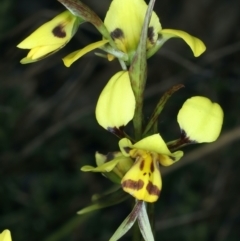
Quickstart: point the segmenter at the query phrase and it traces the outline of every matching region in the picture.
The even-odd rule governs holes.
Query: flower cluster
[[[145,206],[144,202],[152,203],[158,200],[162,187],[162,183],[160,171],[160,165],[169,166],[180,160],[184,154],[181,148],[188,144],[208,142],[213,142],[219,137],[223,120],[223,111],[219,105],[202,96],[195,96],[190,98],[184,103],[177,116],[177,120],[180,127],[179,139],[166,143],[156,129],[156,120],[164,106],[165,102],[161,100],[158,104],[144,131],[142,127],[142,98],[146,80],[146,73],[147,59],[154,55],[169,38],[179,38],[185,41],[192,51],[195,57],[199,56],[207,49],[201,40],[181,30],[169,29],[163,29],[156,13],[152,9],[155,1],[150,1],[149,6],[142,0],[113,0],[103,22],[97,15],[80,1],[72,0],[58,0],[68,9],[40,27],[17,46],[23,49],[30,49],[28,55],[20,61],[24,64],[31,63],[42,59],[59,50],[67,44],[75,34],[82,23],[89,22],[95,26],[101,35],[99,41],[77,50],[63,58],[63,62],[66,67],[70,66],[82,56],[95,49],[100,49],[105,53],[99,55],[105,57],[110,61],[117,59],[123,69],[112,76],[100,94],[96,107],[96,119],[103,128],[119,137],[119,151],[110,152],[106,155],[96,153],[96,159],[97,167],[89,166],[82,167],[82,171],[100,172],[114,182],[121,185],[123,191],[134,197],[137,201],[133,211],[116,232],[111,240],[116,240],[124,234],[133,224],[132,220],[138,219],[140,229],[145,240],[153,240],[149,233],[150,229],[146,223]],[[124,131],[124,127],[133,119],[135,137],[131,137]]]

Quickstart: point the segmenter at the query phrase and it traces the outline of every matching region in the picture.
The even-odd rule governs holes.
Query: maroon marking
[[[64,28],[61,24],[57,26],[52,30],[52,32],[55,37],[62,38],[66,37],[66,31],[65,33]]]
[[[113,152],[110,152],[108,153],[107,154],[105,163],[107,161],[110,161],[114,159],[115,157],[115,153]]]
[[[151,172],[155,172],[153,171],[155,170],[153,160],[150,165],[150,168]]]
[[[116,127],[108,127],[107,130],[113,134],[120,138],[124,138],[125,136],[125,134],[123,130],[123,126],[122,126],[118,128]]]
[[[120,28],[116,28],[115,30],[110,33],[111,37],[114,39],[119,39],[124,38],[124,34],[122,30]]]
[[[125,188],[127,188],[135,190],[139,190],[143,188],[144,184],[144,183],[140,178],[138,181],[134,181],[134,180],[129,179],[127,180],[122,183],[122,187]]]
[[[159,196],[160,195],[160,191],[158,187],[155,185],[154,186],[150,180],[146,188],[148,192],[150,195],[154,195]]]
[[[153,27],[149,27],[147,32],[147,36],[149,40],[153,45],[154,43],[154,28]]]
[[[144,167],[145,162],[144,161],[143,159],[140,164],[140,170],[142,171]]]

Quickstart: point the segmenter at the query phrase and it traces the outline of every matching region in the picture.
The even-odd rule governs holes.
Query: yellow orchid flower
[[[113,39],[114,39],[118,48],[122,51],[128,54],[130,59],[131,59],[135,52],[137,48],[145,16],[147,9],[147,5],[144,0],[113,0],[108,11],[104,22]],[[195,57],[196,57],[203,53],[206,48],[202,41],[195,37],[194,37],[183,31],[171,29],[162,29],[159,19],[155,12],[153,12],[152,15],[148,30],[147,50],[152,48],[156,43],[159,45],[158,48],[163,45],[164,42],[173,37],[182,38],[189,46],[192,50]]]
[[[10,231],[6,229],[6,230],[3,231],[0,235],[0,241],[12,241],[11,235]]]
[[[104,128],[114,133],[114,129],[118,129],[123,126],[126,126],[129,121],[133,119],[135,108],[135,99],[134,94],[132,90],[128,71],[120,71],[111,78],[101,93],[98,100],[95,113],[96,113],[96,118],[99,124]]]
[[[17,45],[18,48],[25,49],[31,49],[27,56],[20,61],[23,64],[31,63],[42,59],[57,51],[66,45],[75,34],[79,25],[82,21],[77,17],[72,14],[68,11],[64,11],[64,12],[58,15],[54,18],[41,26],[25,39]]]
[[[128,164],[125,169],[119,168],[125,172],[125,176],[118,175],[120,177],[123,190],[135,197],[136,199],[148,202],[154,202],[158,199],[162,186],[159,164],[166,166],[171,165],[180,159],[183,155],[182,151],[171,152],[166,144],[160,134],[153,134],[141,140],[134,144],[128,139],[124,138],[119,141],[119,145],[121,152],[107,157],[96,156],[97,163],[97,167],[85,166],[80,170],[87,171],[109,173],[123,161],[122,165]],[[186,101],[179,111],[177,119],[182,133],[181,139],[176,141],[181,145],[175,145],[174,148],[186,144],[192,143],[213,142],[218,138],[222,127],[223,119],[223,112],[220,106],[216,103],[212,103],[208,98],[200,96],[194,96]],[[122,100],[128,100],[127,95],[120,91],[120,95],[110,89],[110,91],[105,95],[110,96],[109,93],[113,93],[112,98],[116,97],[118,101],[114,101],[112,106],[109,102],[109,96],[104,101],[105,104],[100,104],[98,111],[103,115],[98,120],[103,127],[112,132],[111,128],[117,124],[120,126],[127,122],[123,119],[128,115],[127,121],[130,120],[129,116],[133,116],[134,108],[132,110],[132,115],[130,112],[122,119],[121,124],[117,121],[125,115],[123,111],[117,111]],[[113,83],[110,86],[117,81],[121,82],[126,77],[128,72],[122,71],[112,78]],[[133,166],[127,157],[135,161]],[[125,76],[122,80],[116,76]],[[112,180],[112,176],[105,175]],[[117,173],[118,167],[114,173]],[[108,103],[110,106],[108,110]],[[113,113],[114,117],[110,114]]]
[[[124,156],[129,156],[135,160],[135,163],[122,179],[121,183],[124,191],[127,192],[136,198],[136,199],[141,200],[148,202],[156,202],[159,196],[162,186],[159,164],[166,166],[171,165],[179,160],[183,155],[183,151],[178,151],[171,153],[166,144],[160,135],[161,134],[155,134],[145,138],[134,144],[130,143],[132,142],[126,138],[120,140],[119,145],[122,152]]]
[[[163,140],[159,133],[149,136],[134,144],[126,138],[124,138],[119,141],[119,145],[121,152],[111,153],[106,156],[97,153],[96,157],[97,167],[87,166],[82,167],[81,170],[85,172],[101,172],[107,177],[112,180],[113,175],[119,177],[113,181],[121,179],[122,189],[136,198],[136,199],[148,202],[154,202],[158,200],[162,185],[159,164],[166,166],[171,165],[180,159],[183,155],[183,151],[177,151],[172,154]],[[99,163],[99,159],[104,160]],[[134,165],[132,160],[135,160]]]
[[[116,45],[119,50],[125,53],[128,57],[127,64],[131,63],[132,58],[134,55],[138,45],[140,38],[141,32],[143,25],[145,16],[147,9],[147,5],[144,0],[113,0],[108,11],[104,20],[105,25]],[[151,51],[150,50],[155,47],[158,49],[169,39],[174,37],[183,39],[189,46],[193,52],[194,56],[197,57],[203,53],[206,48],[203,42],[199,39],[185,32],[180,30],[168,29],[162,29],[159,19],[155,12],[153,12],[149,26],[148,31],[147,50]],[[83,55],[95,48],[98,48],[105,44],[104,40],[98,42],[79,50],[75,51],[74,54],[71,54],[63,58],[64,64],[68,67],[75,61]],[[109,60],[112,60],[113,56],[111,54],[107,56]],[[149,57],[154,54],[149,54]]]

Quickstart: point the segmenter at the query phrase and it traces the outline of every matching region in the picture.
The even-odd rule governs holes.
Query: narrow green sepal
[[[109,241],[116,241],[120,239],[124,234],[128,232],[131,227],[132,227],[136,220],[143,205],[143,201],[137,201],[132,211],[122,223],[118,228],[110,239]]]
[[[156,133],[156,132],[149,133],[151,131],[152,127],[153,128],[156,130],[157,130],[157,126],[155,126],[155,124],[157,125],[157,121],[159,116],[164,108],[168,100],[172,95],[173,94],[180,89],[184,87],[184,85],[180,84],[174,86],[164,93],[164,94],[159,101],[153,112],[145,129],[143,133],[143,136],[147,136],[145,135],[150,134]]]
[[[106,195],[99,197],[96,198],[96,196],[91,199],[94,200],[92,205],[86,207],[78,211],[77,214],[80,215],[84,214],[101,209],[115,205],[120,203],[124,201],[128,198],[129,198],[129,194],[128,196],[122,189],[118,189],[111,192],[106,194]]]
[[[146,209],[146,206],[144,202],[142,206],[142,207],[139,212],[138,219],[138,223],[140,231],[144,239],[145,240],[150,241],[154,241],[154,239],[153,232],[152,232],[148,216]]]
[[[62,4],[73,14],[77,16],[94,25],[102,35],[104,38],[109,40],[112,46],[115,46],[115,44],[110,35],[103,22],[102,21],[95,12],[91,10],[88,6],[82,3],[81,1],[77,0],[57,0]]]

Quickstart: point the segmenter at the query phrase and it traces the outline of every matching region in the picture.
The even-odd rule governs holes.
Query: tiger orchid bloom
[[[130,64],[137,48],[140,38],[141,32],[143,25],[146,12],[148,7],[144,0],[113,0],[111,4],[104,20],[104,23],[111,37],[114,41],[118,50],[124,53],[128,56],[126,63]],[[155,12],[153,12],[152,15],[148,30],[147,51],[149,51],[148,57],[151,57],[167,40],[171,38],[180,38],[184,40],[189,46],[193,52],[194,56],[197,57],[201,55],[205,50],[206,48],[203,42],[199,39],[185,32],[180,30],[168,29],[162,29],[159,19]],[[103,40],[92,44],[74,52],[63,58],[64,64],[68,67],[79,58],[88,52],[103,45],[109,41]],[[108,56],[111,61],[115,56],[110,54]],[[151,51],[152,49],[156,49],[152,52]]]
[[[169,145],[165,143],[160,134],[152,134],[133,144],[128,138],[122,138],[119,143],[120,152],[114,155],[108,155],[104,162],[97,161],[98,167],[86,166],[82,168],[82,171],[87,171],[109,173],[116,169],[117,165],[123,161],[128,164],[124,171],[124,175],[118,175],[121,179],[121,183],[123,190],[139,200],[142,200],[146,202],[154,202],[158,200],[162,187],[162,183],[160,171],[160,165],[165,166],[169,166],[180,160],[183,156],[184,153],[180,150],[174,152],[170,151]],[[182,144],[186,143],[188,144],[195,143],[212,142],[217,139],[221,131],[223,120],[223,111],[219,104],[211,102],[208,98],[200,96],[194,96],[187,100],[179,111],[177,118],[181,132],[181,138],[178,143]],[[111,126],[112,128],[115,124],[110,113],[105,111],[106,117],[102,117],[103,123],[99,123],[107,129]],[[120,111],[119,113],[115,112],[114,120],[123,119],[124,113]],[[119,101],[126,99],[123,92]],[[125,117],[128,122],[129,120],[129,113]],[[130,160],[135,161],[131,164]],[[101,103],[99,108],[101,109]]]
[[[72,14],[68,11],[64,11],[64,12],[58,15],[54,18],[48,22],[47,22],[41,26],[25,39],[17,45],[18,48],[25,49],[30,49],[28,55],[20,61],[23,65],[24,64],[35,62],[44,58],[56,52],[65,46],[69,42],[76,32],[78,27],[82,21],[77,17]]]
[[[120,140],[119,145],[122,152],[124,156],[128,156],[135,160],[135,162],[133,165],[123,178],[121,182],[123,190],[139,200],[142,200],[146,202],[153,202],[157,201],[161,191],[162,187],[162,182],[160,173],[160,169],[159,165],[167,166],[171,165],[179,160],[183,155],[183,151],[178,151],[171,153],[166,144],[160,135],[161,134],[155,134],[145,138],[134,144],[130,143],[132,142],[126,138]]]

